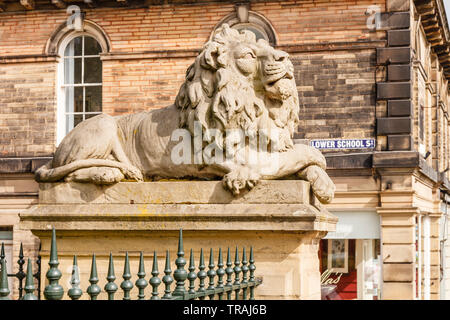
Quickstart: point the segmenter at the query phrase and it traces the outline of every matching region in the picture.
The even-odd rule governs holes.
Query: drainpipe
[[[422,301],[422,221],[423,215],[419,213],[418,222],[418,249],[417,247],[418,253],[418,281],[418,299]]]
[[[430,262],[430,219],[428,215],[427,214],[424,218],[423,222],[424,230],[423,229],[424,237],[424,300],[430,300],[430,276],[431,278]]]

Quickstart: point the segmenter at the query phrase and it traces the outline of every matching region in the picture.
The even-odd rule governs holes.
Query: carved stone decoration
[[[248,23],[249,15],[249,9],[250,5],[247,3],[245,4],[240,4],[236,5],[235,10],[236,8],[236,14],[238,18],[240,23]]]
[[[248,31],[238,32],[225,24],[217,30],[211,40],[207,42],[193,64],[187,69],[185,81],[178,92],[175,103],[165,108],[115,117],[104,114],[91,118],[79,124],[62,140],[55,153],[53,160],[36,171],[36,180],[40,182],[72,181],[99,184],[112,184],[128,178],[138,181],[166,178],[222,179],[224,187],[236,195],[245,189],[251,189],[261,180],[301,178],[309,181],[313,192],[322,203],[329,203],[334,196],[335,186],[325,171],[326,161],[320,151],[307,145],[293,143],[292,137],[299,121],[299,101],[295,83],[293,66],[287,53],[273,48],[264,40],[255,41],[255,35]]]

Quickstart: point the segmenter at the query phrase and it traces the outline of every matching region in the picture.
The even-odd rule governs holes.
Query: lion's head
[[[241,129],[249,135],[265,130],[277,129],[279,133],[277,140],[277,150],[285,150],[292,147],[292,137],[298,123],[299,104],[293,72],[293,66],[289,59],[288,54],[270,46],[267,41],[261,39],[257,41],[254,34],[248,31],[239,32],[224,24],[216,31],[211,40],[207,42],[193,64],[187,69],[185,81],[182,85],[177,96],[175,104],[180,110],[180,126],[186,128],[193,134],[195,121],[200,122],[207,141],[209,129],[218,129],[223,132],[229,129]]]

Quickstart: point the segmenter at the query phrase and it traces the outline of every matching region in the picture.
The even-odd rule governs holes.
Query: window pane
[[[70,41],[65,50],[64,56],[81,56],[82,54],[82,37],[80,36],[81,37],[77,37]]]
[[[81,83],[82,65],[81,66],[82,60],[81,58],[65,58],[64,61],[64,83],[67,84],[76,84]]]
[[[256,40],[263,39],[268,40],[268,38],[266,34],[262,31],[257,28],[253,27],[249,25],[236,25],[232,27],[240,32],[243,30],[246,30],[251,32],[255,34],[256,38]]]
[[[85,120],[89,119],[90,118],[94,117],[102,113],[98,113],[96,114],[86,114],[85,116]]]
[[[83,112],[83,87],[66,87],[65,89],[66,111],[66,112],[70,113],[75,112]]]
[[[85,112],[101,112],[102,110],[102,87],[100,86],[87,86],[89,87],[85,87]]]
[[[97,41],[93,38],[91,37],[85,36],[84,51],[84,55],[97,55],[102,51],[101,47]]]
[[[67,134],[77,125],[81,122],[83,121],[83,115],[66,115],[66,134]]]
[[[84,75],[84,83],[101,83],[102,81],[102,64],[100,58],[85,58]]]

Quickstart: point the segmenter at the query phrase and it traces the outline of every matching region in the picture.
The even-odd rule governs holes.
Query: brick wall
[[[300,124],[297,137],[302,139],[323,138],[370,138],[375,136],[375,68],[375,50],[359,50],[351,51],[320,52],[294,55],[292,59],[296,69],[296,79],[298,87],[301,107]]]
[[[11,156],[32,156],[47,155],[53,152],[55,137],[55,119],[56,115],[55,102],[55,63],[15,63],[7,65],[0,65],[0,157]]]

